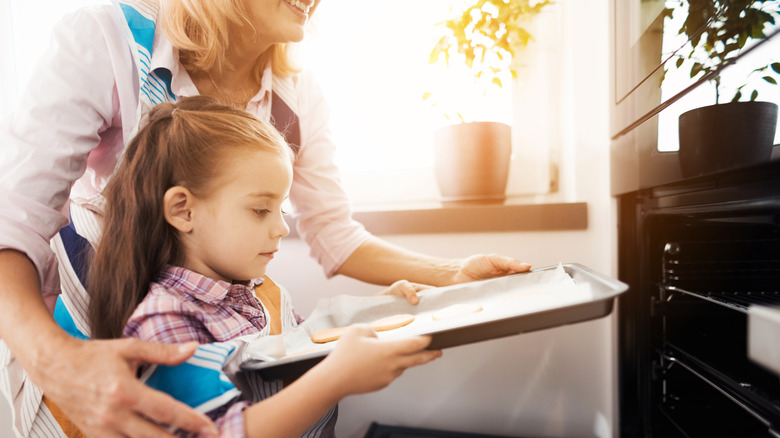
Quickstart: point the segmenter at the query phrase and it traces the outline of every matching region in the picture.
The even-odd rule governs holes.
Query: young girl
[[[169,343],[226,341],[247,334],[272,334],[271,326],[290,328],[299,322],[283,293],[265,292],[262,303],[253,292],[289,229],[284,220],[282,207],[291,185],[293,155],[279,133],[246,112],[223,106],[201,96],[156,106],[150,113],[148,123],[133,139],[115,176],[105,189],[106,203],[103,234],[91,266],[88,287],[91,297],[89,309],[92,338],[138,337],[145,340]],[[344,396],[377,390],[387,385],[409,367],[424,364],[440,356],[441,352],[424,350],[431,340],[426,337],[380,342],[370,328],[355,326],[339,342],[338,347],[319,364],[278,393],[255,404],[239,401],[209,413],[224,436],[300,436]]]

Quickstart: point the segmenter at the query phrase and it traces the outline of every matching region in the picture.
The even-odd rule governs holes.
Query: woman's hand
[[[387,386],[409,368],[425,364],[442,356],[441,350],[424,350],[431,342],[430,336],[421,336],[392,340],[379,340],[374,330],[367,325],[354,325],[349,328],[340,339],[336,348],[325,359],[321,364],[330,369],[329,374],[333,379],[334,386],[342,392],[342,396],[365,393],[379,390]]]
[[[136,378],[136,370],[141,364],[152,363],[171,365],[182,363],[192,355],[197,347],[197,343],[175,345],[150,343],[134,339],[80,341],[75,340],[59,347],[54,362],[44,373],[34,376],[48,398],[52,399],[59,407],[87,436],[112,437],[173,437],[161,424],[209,435],[217,435],[217,430],[211,420],[168,395],[151,389]]]
[[[431,288],[432,286],[425,285],[417,283],[413,283],[406,280],[398,280],[386,289],[379,293],[378,295],[397,295],[404,296],[410,304],[416,304],[420,301],[416,293],[423,290]]]
[[[458,270],[451,280],[453,284],[492,278],[501,276],[530,271],[531,265],[509,257],[501,256],[494,254],[488,255],[475,255],[468,257],[461,262]]]

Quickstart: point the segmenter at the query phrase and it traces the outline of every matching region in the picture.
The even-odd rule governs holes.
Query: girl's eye
[[[263,217],[267,216],[270,212],[270,210],[266,209],[253,209],[254,213],[261,217]]]
[[[282,209],[280,210],[282,215],[287,215],[288,213],[288,211],[284,209]]]

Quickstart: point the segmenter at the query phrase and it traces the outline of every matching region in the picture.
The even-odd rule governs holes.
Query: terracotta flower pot
[[[448,201],[459,201],[500,202],[504,200],[508,176],[511,153],[511,129],[508,125],[496,122],[474,122],[448,126],[436,131],[434,139],[435,145],[435,172],[439,188],[444,199]]]
[[[698,108],[681,114],[679,118],[679,158],[683,177],[691,177],[729,169],[743,167],[768,161],[771,155],[778,116],[778,105],[768,102],[733,102]]]

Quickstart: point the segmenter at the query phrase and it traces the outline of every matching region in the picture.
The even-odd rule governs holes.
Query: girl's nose
[[[278,238],[282,238],[288,235],[290,231],[290,229],[283,216],[283,215],[279,214],[277,223],[274,227],[272,231],[274,237]]]

